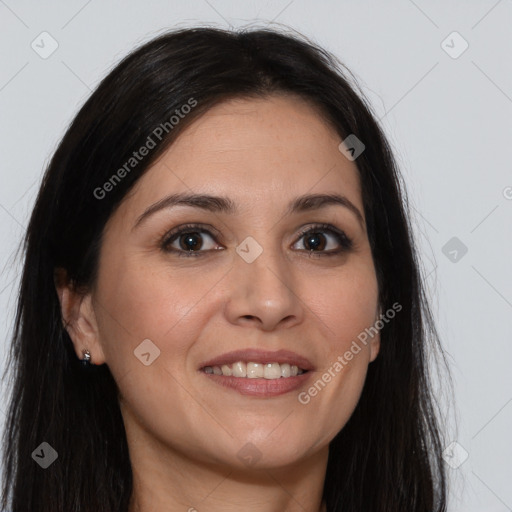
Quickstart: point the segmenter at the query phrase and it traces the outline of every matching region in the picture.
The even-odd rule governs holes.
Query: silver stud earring
[[[91,363],[91,355],[89,351],[90,350],[85,349],[82,351],[83,357],[81,360],[82,367],[86,368],[90,367]]]

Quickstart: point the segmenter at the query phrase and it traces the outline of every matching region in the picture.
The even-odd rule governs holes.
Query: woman
[[[74,119],[48,166],[26,233],[26,253],[10,361],[14,382],[5,437],[5,475],[3,505],[15,511],[277,511],[443,511],[447,509],[441,434],[427,367],[429,349],[442,355],[420,276],[404,195],[390,148],[366,101],[354,92],[335,58],[301,38],[268,30],[228,31],[200,28],[168,32],[131,53],[105,78]]]

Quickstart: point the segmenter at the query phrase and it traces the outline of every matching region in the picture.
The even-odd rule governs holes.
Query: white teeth
[[[287,363],[280,364],[276,362],[263,364],[259,363],[239,361],[231,365],[213,366],[208,366],[204,368],[205,373],[211,374],[244,378],[264,378],[270,380],[296,376],[304,373],[304,370],[300,369],[295,365],[291,365]]]
[[[235,377],[246,377],[247,375],[246,369],[246,365],[245,363],[240,361],[241,362],[234,363],[232,366],[232,375]]]
[[[266,379],[276,379],[281,377],[281,369],[279,363],[270,363],[265,365],[264,366],[263,373],[263,377]]]
[[[232,375],[232,371],[230,367],[227,365],[222,365],[221,370],[222,370],[222,374],[226,376],[230,376]]]
[[[247,365],[247,378],[262,378],[263,376],[263,365],[260,363],[256,363],[248,362]]]

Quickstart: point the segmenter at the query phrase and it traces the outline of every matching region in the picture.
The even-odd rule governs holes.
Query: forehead
[[[341,193],[362,209],[359,184],[359,174],[355,163],[347,159],[338,149],[341,139],[331,125],[326,122],[317,109],[297,96],[281,96],[253,99],[235,99],[224,102],[212,108],[186,128],[168,149],[137,183],[136,195],[141,203],[156,201],[170,192],[198,192],[228,195],[243,208],[244,204],[248,207],[257,199],[275,204],[288,203],[293,196],[306,193]]]

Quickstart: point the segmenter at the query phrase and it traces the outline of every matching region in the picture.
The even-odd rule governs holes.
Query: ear
[[[370,362],[373,362],[377,357],[379,353],[380,349],[380,332],[373,337],[373,338],[370,343]]]
[[[95,313],[92,303],[92,295],[89,293],[80,292],[67,277],[65,269],[56,269],[54,277],[55,284],[61,308],[63,323],[73,343],[75,352],[79,359],[83,359],[83,350],[88,349],[91,355],[91,363],[95,365],[100,365],[105,363],[105,357],[99,339],[99,331]]]
[[[379,331],[376,335],[372,337],[372,339],[370,343],[370,362],[373,362],[377,357],[379,353],[380,349],[380,329]],[[375,324],[380,318],[381,320],[381,309],[379,305],[376,317]]]

